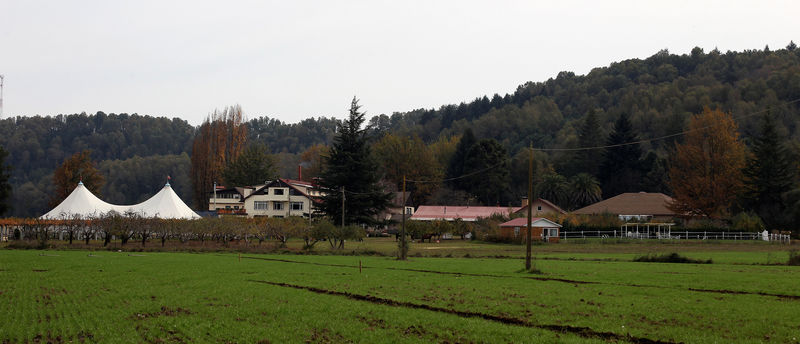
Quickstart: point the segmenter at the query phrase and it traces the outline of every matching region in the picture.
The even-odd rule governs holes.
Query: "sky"
[[[544,81],[564,70],[586,75],[592,68],[631,58],[647,58],[662,49],[684,55],[696,46],[723,51],[785,47],[791,39],[800,44],[799,1],[436,1],[148,1],[76,1],[0,0],[0,74],[5,75],[3,117],[103,112],[179,117],[197,125],[214,110],[239,103],[248,118],[267,116],[291,123],[317,116],[345,117],[352,98],[357,96],[368,117],[468,101],[480,96],[510,93],[527,81]]]

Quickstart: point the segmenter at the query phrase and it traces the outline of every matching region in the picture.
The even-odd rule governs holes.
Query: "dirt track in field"
[[[380,269],[426,273],[461,276],[466,276],[496,278],[517,278],[530,279],[542,281],[550,281],[574,284],[592,284],[622,286],[629,287],[646,288],[674,289],[708,293],[716,293],[734,295],[749,295],[766,296],[792,300],[800,300],[800,296],[796,295],[766,293],[764,292],[757,292],[726,290],[691,288],[677,288],[654,285],[650,285],[619,283],[610,283],[594,281],[586,281],[534,276],[519,276],[499,275],[485,274],[465,273],[441,271],[418,269],[383,267],[385,268],[362,266],[363,269]],[[324,266],[354,268],[360,268],[356,265],[332,264],[296,261],[285,259],[258,257],[249,257],[243,256],[240,258],[249,259],[301,264]]]
[[[367,295],[356,294],[312,287],[267,281],[253,280],[247,280],[252,282],[309,291],[319,294],[323,294],[347,297],[347,298],[355,300],[396,307],[403,307],[445,313],[467,318],[479,318],[504,324],[543,329],[559,333],[569,333],[588,338],[598,338],[609,341],[625,341],[634,343],[649,344],[673,344],[674,342],[618,334],[610,332],[597,331],[587,327],[580,327],[565,325],[543,324],[536,324],[520,319],[476,312],[462,311],[452,309],[395,300]]]

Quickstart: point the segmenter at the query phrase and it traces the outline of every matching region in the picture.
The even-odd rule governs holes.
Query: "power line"
[[[455,177],[439,180],[423,181],[411,180],[407,180],[407,182],[418,183],[436,183],[449,181],[456,180],[469,177],[478,174],[485,172],[494,168],[498,167],[504,163],[508,162],[513,158],[507,157],[499,162],[493,165],[480,170],[475,171],[467,174]]]
[[[676,133],[659,137],[628,142],[619,144],[599,146],[589,147],[567,148],[534,148],[535,151],[581,151],[603,149],[619,147],[663,140],[669,138],[681,136],[691,132],[707,129],[716,126],[716,124],[683,131]],[[742,119],[753,116],[758,115],[771,110],[773,108],[764,109],[740,116],[734,117],[734,119]],[[800,102],[800,98],[799,98],[780,104],[782,105],[789,105],[795,103]]]
[[[634,141],[625,143],[590,147],[568,148],[533,148],[534,151],[580,151],[605,149],[644,143],[664,140],[669,138],[681,136],[691,132],[707,129],[716,126],[716,124],[683,131],[676,133],[659,137]],[[511,157],[505,159],[492,166],[460,176],[438,180],[419,181],[417,180],[407,180],[407,182],[418,183],[436,183],[450,181],[465,178],[491,170],[512,159]],[[757,111],[743,115],[734,117],[734,119],[742,119],[758,115],[771,110],[773,108],[767,108],[762,110]],[[782,106],[788,105],[800,102],[800,98],[799,98],[779,104]]]

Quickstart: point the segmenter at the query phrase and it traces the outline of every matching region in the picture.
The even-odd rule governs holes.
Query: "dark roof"
[[[599,214],[608,213],[616,215],[642,215],[665,216],[675,216],[679,214],[666,207],[674,200],[670,197],[661,193],[649,193],[641,192],[639,193],[624,193],[577,210],[573,211],[574,214]]]
[[[255,190],[249,195],[246,198],[256,195],[263,195],[265,190],[271,187],[279,186],[284,187],[288,187],[295,190],[302,195],[308,198],[314,202],[320,202],[320,200],[308,194],[301,189],[296,186],[296,184],[301,184],[305,186],[311,187],[312,185],[308,183],[300,181],[285,179],[280,179],[280,178],[269,182],[263,186]]]

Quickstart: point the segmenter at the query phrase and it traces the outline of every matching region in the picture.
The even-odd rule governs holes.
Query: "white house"
[[[313,189],[313,185],[307,182],[287,179],[277,179],[255,190],[244,198],[242,203],[247,217],[257,217],[261,216],[270,217],[308,216],[315,210],[314,205],[318,200],[319,192]]]

